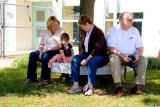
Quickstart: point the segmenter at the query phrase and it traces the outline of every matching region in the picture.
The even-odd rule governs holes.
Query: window
[[[64,0],[63,2],[64,2],[62,6],[62,25],[66,32],[69,33],[70,37],[70,38],[72,45],[77,46],[78,46],[79,42],[79,27],[77,26],[77,22],[79,18],[80,14],[80,7],[79,0],[77,0],[76,1],[78,1],[78,4],[74,4],[77,3],[74,1],[76,0],[70,0],[72,1],[68,2]]]
[[[133,26],[137,28],[139,31],[141,36],[142,34],[142,24],[143,16],[143,12],[136,12],[132,13],[134,14],[134,19]],[[106,25],[105,29],[105,33],[107,33],[110,28],[114,25],[114,20],[113,15],[114,17],[113,13],[108,13],[108,17],[107,15],[105,21],[105,27]],[[120,13],[116,13],[118,14],[116,15],[117,17],[116,22],[118,25],[118,17]]]

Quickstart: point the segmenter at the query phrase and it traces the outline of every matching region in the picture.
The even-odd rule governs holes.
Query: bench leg
[[[60,79],[63,83],[64,82],[70,81],[70,74],[66,74],[62,73],[60,77]]]

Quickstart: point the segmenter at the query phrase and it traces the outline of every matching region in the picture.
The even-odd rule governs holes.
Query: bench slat
[[[55,63],[52,63],[52,66],[51,71],[54,72],[60,73],[71,74],[71,67],[70,63],[57,62],[53,62]],[[97,69],[96,75],[111,75],[111,73],[110,69],[108,65],[101,67]],[[80,69],[80,75],[87,75],[88,74],[87,70],[87,66],[81,66]],[[127,66],[127,71],[132,71],[132,69],[128,67]],[[121,69],[122,73],[121,71],[122,74],[124,70],[124,67],[122,67]]]

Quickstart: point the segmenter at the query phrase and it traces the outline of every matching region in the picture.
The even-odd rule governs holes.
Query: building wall
[[[29,20],[28,13],[27,15],[26,7],[21,6],[17,6],[16,9],[16,25],[18,28],[16,30],[16,50],[23,50],[32,49],[32,20],[31,18],[31,23]],[[17,0],[17,2],[16,0],[17,4],[22,4],[25,2],[22,0]],[[29,10],[30,8],[29,14],[30,12],[30,16],[32,19],[32,15],[31,17],[32,13],[31,12],[32,8],[30,6]],[[29,5],[31,6],[31,1]]]
[[[15,0],[8,0],[8,2],[6,3],[11,3],[9,4],[6,4],[5,3],[4,14],[4,20],[5,26],[3,30],[4,35],[4,39],[5,43],[4,42],[5,50],[5,51],[16,50],[16,31],[15,29],[16,23],[15,19],[16,21],[16,8],[14,7],[17,7],[13,5],[9,5],[11,4],[15,4],[16,3]]]
[[[143,19],[141,19],[142,23],[142,38],[144,45],[144,51],[143,55],[148,56],[152,56],[157,57],[158,49],[160,49],[160,15],[158,11],[160,10],[159,1],[160,0],[153,0],[155,1],[147,0],[148,1],[140,0],[108,0],[109,2],[108,1],[109,8],[105,8],[104,4],[105,4],[104,0],[96,0],[95,3],[95,10],[94,19],[94,23],[98,26],[105,32],[105,27],[103,26],[108,26],[103,24],[104,23],[104,19],[103,18],[105,14],[105,9],[109,9],[108,12],[112,13],[112,12],[116,14],[117,13],[126,11],[135,12],[143,12]],[[117,18],[116,20],[113,20],[116,22]],[[137,21],[139,20],[134,20]],[[114,25],[116,24],[115,22]]]
[[[153,56],[157,57],[158,51],[159,48],[160,50],[160,20],[159,20],[160,18],[159,9],[160,11],[159,0],[149,1],[149,0],[145,2],[145,6],[144,10],[145,8],[144,20],[143,31],[143,35],[145,35],[145,38],[143,38],[145,47],[145,53],[143,53],[147,56]]]
[[[157,56],[158,49],[160,48],[160,16],[158,10],[160,10],[159,4],[159,0],[153,0],[155,1],[147,0],[148,1],[142,0],[107,0],[109,1],[107,5],[111,6],[108,8],[104,7],[106,6],[105,4],[106,0],[97,0],[95,1],[94,18],[94,23],[99,27],[105,32],[106,31],[105,16],[106,12],[112,12],[116,14],[118,12],[128,11],[135,12],[143,12],[144,16],[142,20],[142,37],[144,44],[144,55],[147,56]],[[8,6],[7,6],[5,11],[6,21],[6,26],[17,26],[18,28],[9,28],[9,27],[5,29],[5,50],[27,50],[32,49],[32,29],[28,27],[32,27],[32,22],[29,22],[28,16],[26,12],[24,7]],[[70,13],[62,13],[62,0],[59,0],[57,12],[58,16],[57,14],[58,20],[59,18],[61,22],[65,20],[61,18],[63,14],[63,16],[69,16]],[[73,29],[73,24],[69,19],[69,23],[64,24],[63,27]],[[11,3],[18,4],[23,4],[23,0],[7,0]],[[117,19],[118,18],[114,17],[114,26],[117,22]],[[73,35],[73,31],[68,30],[69,35]],[[71,8],[66,11],[73,11],[73,8]],[[30,10],[30,15],[32,15],[32,10]],[[76,19],[72,21],[74,22],[78,19]],[[19,28],[20,27],[25,27],[23,28]],[[105,9],[109,9],[108,11]]]

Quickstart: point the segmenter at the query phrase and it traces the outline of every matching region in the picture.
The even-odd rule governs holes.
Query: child
[[[55,55],[54,57],[50,59],[48,63],[48,67],[51,68],[53,62],[57,61],[69,63],[71,60],[74,54],[72,47],[72,46],[69,42],[70,38],[68,34],[66,33],[62,33],[60,39],[61,44],[60,45],[60,54]]]

